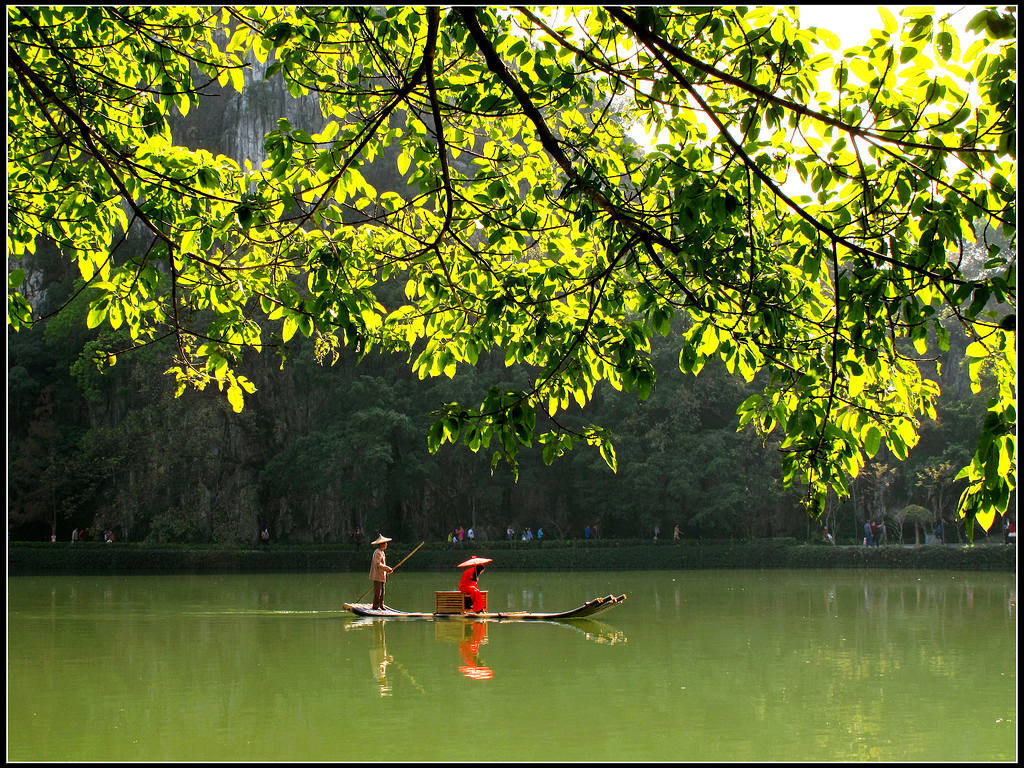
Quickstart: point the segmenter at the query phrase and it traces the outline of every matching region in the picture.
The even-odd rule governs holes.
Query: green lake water
[[[628,594],[627,602],[588,621],[569,623],[359,619],[341,610],[370,586],[363,574],[309,574],[98,577],[14,577],[8,579],[8,761],[579,761],[1013,761],[1017,759],[1016,574],[916,571],[729,571],[554,573],[502,573],[497,563],[481,578],[492,610],[561,611],[603,594]],[[432,610],[434,589],[455,589],[453,574],[398,572],[388,584],[387,604],[402,610]]]

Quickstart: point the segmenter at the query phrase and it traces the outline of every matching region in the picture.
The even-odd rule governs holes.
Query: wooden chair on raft
[[[472,610],[471,598],[467,595],[458,591],[435,591],[435,608],[434,613],[439,614],[460,614],[464,611]],[[487,611],[487,591],[481,590],[484,603],[484,611]]]

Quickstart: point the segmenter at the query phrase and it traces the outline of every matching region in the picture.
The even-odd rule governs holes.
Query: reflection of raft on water
[[[489,620],[507,621],[516,620],[533,620],[556,621],[587,618],[623,602],[626,598],[625,594],[618,596],[609,595],[593,599],[573,609],[557,613],[551,613],[520,611],[507,611],[472,613],[467,613],[457,610],[436,610],[432,613],[422,612],[407,612],[396,610],[386,606],[381,610],[374,610],[370,603],[344,603],[345,609],[360,616],[379,618],[419,618]]]
[[[581,634],[588,640],[599,644],[614,645],[626,643],[627,639],[623,632],[592,618],[585,617],[579,619],[566,621],[560,620],[537,619],[532,623],[555,625],[572,630]],[[439,641],[458,642],[465,638],[465,631],[468,627],[490,623],[506,623],[500,619],[475,620],[473,615],[464,617],[470,621],[434,621],[435,637]],[[343,626],[346,631],[372,627],[382,627],[384,622],[373,616],[357,616]],[[513,620],[508,623],[517,623]]]

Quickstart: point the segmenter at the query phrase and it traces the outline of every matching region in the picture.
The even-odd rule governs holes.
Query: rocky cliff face
[[[223,154],[241,163],[248,158],[256,169],[267,156],[263,146],[266,133],[277,129],[278,118],[285,117],[294,126],[313,134],[319,132],[326,123],[315,92],[297,99],[290,96],[280,75],[266,80],[266,72],[271,60],[261,63],[252,58],[245,73],[245,86],[241,92],[213,83],[205,89],[198,105],[184,117],[179,115],[171,119],[173,142],[192,149],[205,149],[215,154]]]
[[[278,120],[284,116],[294,128],[300,128],[311,135],[321,132],[329,120],[323,116],[317,93],[311,93],[299,98],[291,97],[279,72],[266,80],[266,71],[272,60],[261,63],[252,58],[245,74],[245,85],[242,92],[213,83],[205,89],[198,105],[193,107],[187,116],[177,115],[170,120],[174,142],[191,149],[201,149],[230,157],[243,166],[247,158],[256,170],[267,157],[264,145],[266,133],[278,129]],[[393,144],[383,150],[373,162],[357,164],[366,180],[380,192],[392,191],[404,194],[409,186],[397,169],[398,145]],[[406,119],[404,111],[397,111],[391,116],[389,127],[403,127]],[[473,172],[467,163],[454,161],[452,165],[467,174]]]

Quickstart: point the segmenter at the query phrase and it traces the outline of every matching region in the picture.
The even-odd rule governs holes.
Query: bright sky
[[[814,26],[822,27],[836,33],[841,39],[841,49],[856,44],[868,39],[871,29],[881,29],[883,25],[877,7],[873,5],[800,5],[799,8],[801,27]],[[961,34],[965,34],[964,29],[972,17],[985,7],[980,5],[933,5],[935,18],[939,18],[948,13],[955,14],[951,20],[951,26]],[[885,5],[898,20],[902,22],[901,11],[907,5]]]
[[[804,28],[814,26],[826,29],[836,34],[840,40],[839,48],[831,53],[838,59],[846,48],[865,42],[870,38],[872,29],[882,29],[884,25],[877,6],[873,5],[799,5],[800,26]],[[977,5],[932,5],[934,18],[940,18],[948,14],[952,15],[950,23],[960,40],[961,50],[966,49],[977,36],[965,30],[967,23],[985,6]],[[646,134],[642,126],[636,125],[629,132],[635,141],[643,145],[651,146],[657,141]],[[901,12],[908,5],[885,5],[901,26],[905,20]],[[899,40],[897,31],[894,35],[895,40]]]

